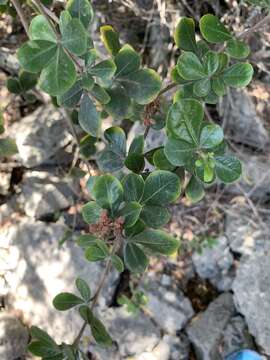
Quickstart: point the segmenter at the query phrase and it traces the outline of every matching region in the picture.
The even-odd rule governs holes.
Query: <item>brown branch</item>
[[[18,0],[11,0],[11,2],[14,7],[15,8],[18,15],[26,33],[29,38],[29,24],[24,12],[20,3]]]

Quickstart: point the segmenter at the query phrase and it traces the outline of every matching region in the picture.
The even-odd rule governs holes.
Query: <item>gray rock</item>
[[[45,218],[54,214],[73,205],[76,189],[74,182],[60,178],[52,173],[33,171],[25,174],[21,185],[22,191],[20,198],[21,203],[27,216],[33,217],[39,219]]]
[[[176,290],[167,287],[161,286],[158,282],[153,280],[147,281],[147,279],[144,287],[148,300],[146,307],[149,312],[158,326],[166,332],[170,334],[174,334],[178,331],[184,328],[189,319],[195,314],[190,301],[187,297],[185,297],[182,291],[178,289]]]
[[[7,195],[9,191],[10,185],[11,173],[1,172],[0,175],[0,194],[3,195]]]
[[[245,91],[231,90],[230,97],[225,97],[219,110],[222,117],[225,118],[226,126],[226,130],[231,132],[235,141],[258,148],[264,148],[269,142],[269,135],[264,125],[263,119],[258,114],[254,103],[251,96]],[[226,114],[223,113],[225,108]]]
[[[254,251],[258,252],[262,252],[270,250],[269,229],[270,224],[268,219],[263,220],[261,217],[263,223],[258,223],[250,214],[250,210],[243,206],[237,205],[237,207],[230,209],[230,212],[226,215],[225,226],[225,230],[230,246],[233,251],[242,255],[251,255]]]
[[[227,239],[223,236],[218,238],[218,243],[211,248],[204,248],[201,254],[197,253],[193,254],[192,258],[196,271],[201,278],[205,279],[209,279],[213,285],[217,287],[221,291],[227,291],[231,289],[231,285],[233,280],[233,275],[232,266],[234,260],[229,248]]]
[[[166,137],[164,130],[158,130],[158,131],[151,128],[150,127],[145,143],[145,151],[148,151],[154,148],[164,145]],[[132,141],[136,136],[141,135],[143,134],[145,130],[145,126],[143,126],[140,122],[136,122],[132,127],[128,135],[127,144],[130,145]]]
[[[226,192],[230,192],[237,195],[243,195],[243,191],[247,193],[249,197],[253,200],[260,201],[263,203],[267,202],[270,198],[270,192],[269,188],[270,178],[270,160],[269,156],[259,156],[245,155],[240,158],[242,162],[243,174],[240,182],[226,187]]]
[[[63,112],[57,109],[52,105],[46,105],[38,108],[31,114],[25,117],[18,122],[14,123],[9,129],[9,133],[15,140],[18,148],[19,158],[22,164],[27,167],[33,167],[47,162],[62,148],[70,141],[72,137],[70,133],[68,132]]]
[[[224,330],[235,311],[232,296],[230,293],[224,293],[211,303],[207,309],[192,320],[186,329],[187,334],[194,348],[198,360],[221,360],[221,356],[218,352],[218,348],[222,342]]]
[[[83,251],[72,242],[68,242],[59,249],[58,241],[63,237],[66,227],[56,223],[35,222],[27,218],[23,218],[19,223],[1,228],[0,233],[1,252],[0,257],[0,269],[5,267],[5,277],[8,287],[8,305],[22,311],[27,322],[42,328],[55,337],[57,341],[63,341],[68,342],[73,341],[82,322],[76,311],[58,312],[53,308],[52,303],[54,296],[63,291],[76,292],[74,282],[77,277],[81,277],[88,282],[94,294],[104,270],[104,264],[89,263],[84,258]],[[102,309],[111,299],[118,281],[118,275],[112,270],[100,299],[99,305]],[[6,248],[10,253],[10,257],[6,253]]]
[[[235,304],[239,312],[243,314],[250,332],[255,338],[256,343],[263,349],[266,355],[270,355],[270,324],[266,315],[270,313],[270,263],[269,259],[270,253],[260,253],[254,252],[251,256],[241,262],[237,272],[237,275],[233,283],[234,299]]]
[[[20,67],[18,59],[16,55],[10,49],[3,47],[1,47],[0,50],[0,68],[1,68],[5,71],[7,71],[12,74],[17,74],[19,71]]]
[[[223,358],[231,353],[247,348],[250,349],[254,349],[254,343],[252,338],[248,331],[247,325],[242,317],[238,315],[232,318],[226,328],[224,332],[224,337],[222,345],[222,356]]]
[[[144,315],[140,311],[137,315],[133,315],[127,312],[124,307],[119,308],[109,308],[104,311],[100,312],[100,315],[103,320],[112,337],[117,342],[121,360],[123,357],[139,355],[144,352],[151,352],[160,340],[160,331],[153,323],[148,316]]]
[[[17,318],[10,314],[4,312],[0,314],[0,356],[1,360],[16,360],[24,358],[29,337],[28,331]]]

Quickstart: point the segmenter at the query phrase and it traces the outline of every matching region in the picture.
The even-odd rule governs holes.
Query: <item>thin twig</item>
[[[11,2],[15,8],[18,15],[26,33],[29,38],[29,24],[24,12],[20,3],[18,0],[11,0]]]

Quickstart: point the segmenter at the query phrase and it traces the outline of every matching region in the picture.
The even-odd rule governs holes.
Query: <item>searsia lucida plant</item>
[[[32,340],[29,351],[45,360],[78,359],[88,359],[80,348],[80,339],[85,328],[89,326],[94,340],[100,345],[111,346],[112,340],[105,327],[94,312],[101,289],[112,266],[120,273],[126,268],[135,273],[143,273],[147,268],[150,256],[171,255],[178,251],[179,241],[161,228],[170,220],[168,205],[176,201],[183,192],[193,203],[202,200],[207,186],[216,182],[232,183],[241,177],[241,162],[228,152],[222,128],[216,124],[209,123],[205,115],[205,104],[214,104],[227,92],[229,87],[240,88],[248,85],[253,75],[253,67],[245,60],[250,52],[249,47],[230,32],[216,16],[207,13],[199,20],[200,33],[195,36],[195,24],[194,19],[183,17],[176,26],[174,40],[181,53],[171,73],[171,83],[163,88],[160,76],[153,70],[142,65],[140,55],[128,44],[122,44],[116,31],[109,25],[100,27],[100,35],[108,55],[106,59],[100,57],[91,38],[90,26],[94,13],[89,0],[69,0],[59,17],[47,10],[45,3],[33,0],[31,4],[36,13],[27,29],[29,40],[18,49],[18,57],[22,70],[18,77],[8,80],[8,90],[18,94],[24,94],[37,84],[40,89],[49,94],[57,105],[65,108],[76,114],[77,123],[85,134],[78,142],[81,154],[85,162],[94,154],[101,175],[88,177],[89,201],[82,208],[83,219],[89,226],[89,233],[82,233],[77,240],[77,245],[83,250],[86,261],[94,262],[101,261],[105,263],[105,270],[97,291],[92,295],[90,287],[83,279],[76,279],[76,294],[63,292],[54,297],[53,304],[58,311],[67,311],[75,306],[84,323],[72,344],[58,344],[44,331],[34,326],[31,330]],[[125,132],[120,126],[112,126],[102,133],[101,121],[109,115],[117,122],[127,120],[144,122],[146,133],[136,136],[128,147]],[[145,139],[150,127],[157,129],[166,128],[166,140],[163,146],[145,152]],[[171,104],[163,95],[168,89],[177,88]],[[95,143],[102,140],[106,146],[97,154]],[[146,170],[146,161],[152,165],[153,171]]]

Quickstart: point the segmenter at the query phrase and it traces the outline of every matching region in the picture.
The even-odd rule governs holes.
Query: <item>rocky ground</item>
[[[167,228],[183,241],[178,258],[159,259],[152,262],[148,273],[140,278],[133,278],[125,271],[120,277],[116,272],[111,273],[97,308],[115,341],[113,349],[103,349],[94,345],[89,346],[89,360],[220,360],[232,351],[244,348],[256,349],[264,359],[270,358],[270,323],[268,319],[270,311],[270,245],[269,228],[270,172],[269,73],[266,60],[258,58],[259,47],[257,38],[252,62],[257,62],[257,73],[255,81],[246,91],[231,92],[219,105],[218,109],[209,108],[210,115],[222,123],[232,150],[243,160],[244,172],[241,182],[225,188],[218,186],[209,190],[205,200],[193,206],[184,199],[171,207],[172,220]],[[101,264],[86,263],[81,250],[73,243],[77,236],[85,228],[80,215],[80,207],[88,198],[84,191],[84,181],[70,175],[69,171],[74,161],[74,146],[70,132],[65,120],[66,114],[48,103],[46,99],[38,99],[34,105],[26,105],[20,97],[8,94],[5,88],[0,86],[0,97],[6,110],[5,117],[8,132],[16,141],[19,153],[14,157],[0,164],[0,301],[0,360],[29,359],[24,350],[29,340],[28,328],[32,325],[40,326],[59,341],[73,341],[81,322],[76,312],[60,313],[53,309],[52,299],[59,291],[74,291],[74,279],[79,276],[88,281],[94,293],[103,269]],[[117,304],[117,298],[123,294],[129,294],[132,283],[148,295],[148,302],[137,315],[129,314],[126,309]],[[18,72],[18,66],[11,50],[6,48],[4,43],[0,50],[0,81],[3,85],[8,75]],[[162,135],[151,129],[147,146],[151,148],[162,142]],[[165,21],[159,23],[164,38],[170,36],[170,26],[165,32]],[[141,130],[136,123],[130,130],[130,138]],[[148,38],[155,37],[157,30],[154,26]],[[269,46],[269,33],[261,41]],[[183,14],[191,15],[185,7]],[[138,42],[137,38],[131,38],[130,42]],[[144,14],[139,16],[145,23]],[[84,339],[87,344],[87,331]],[[101,18],[109,16],[102,13]]]

